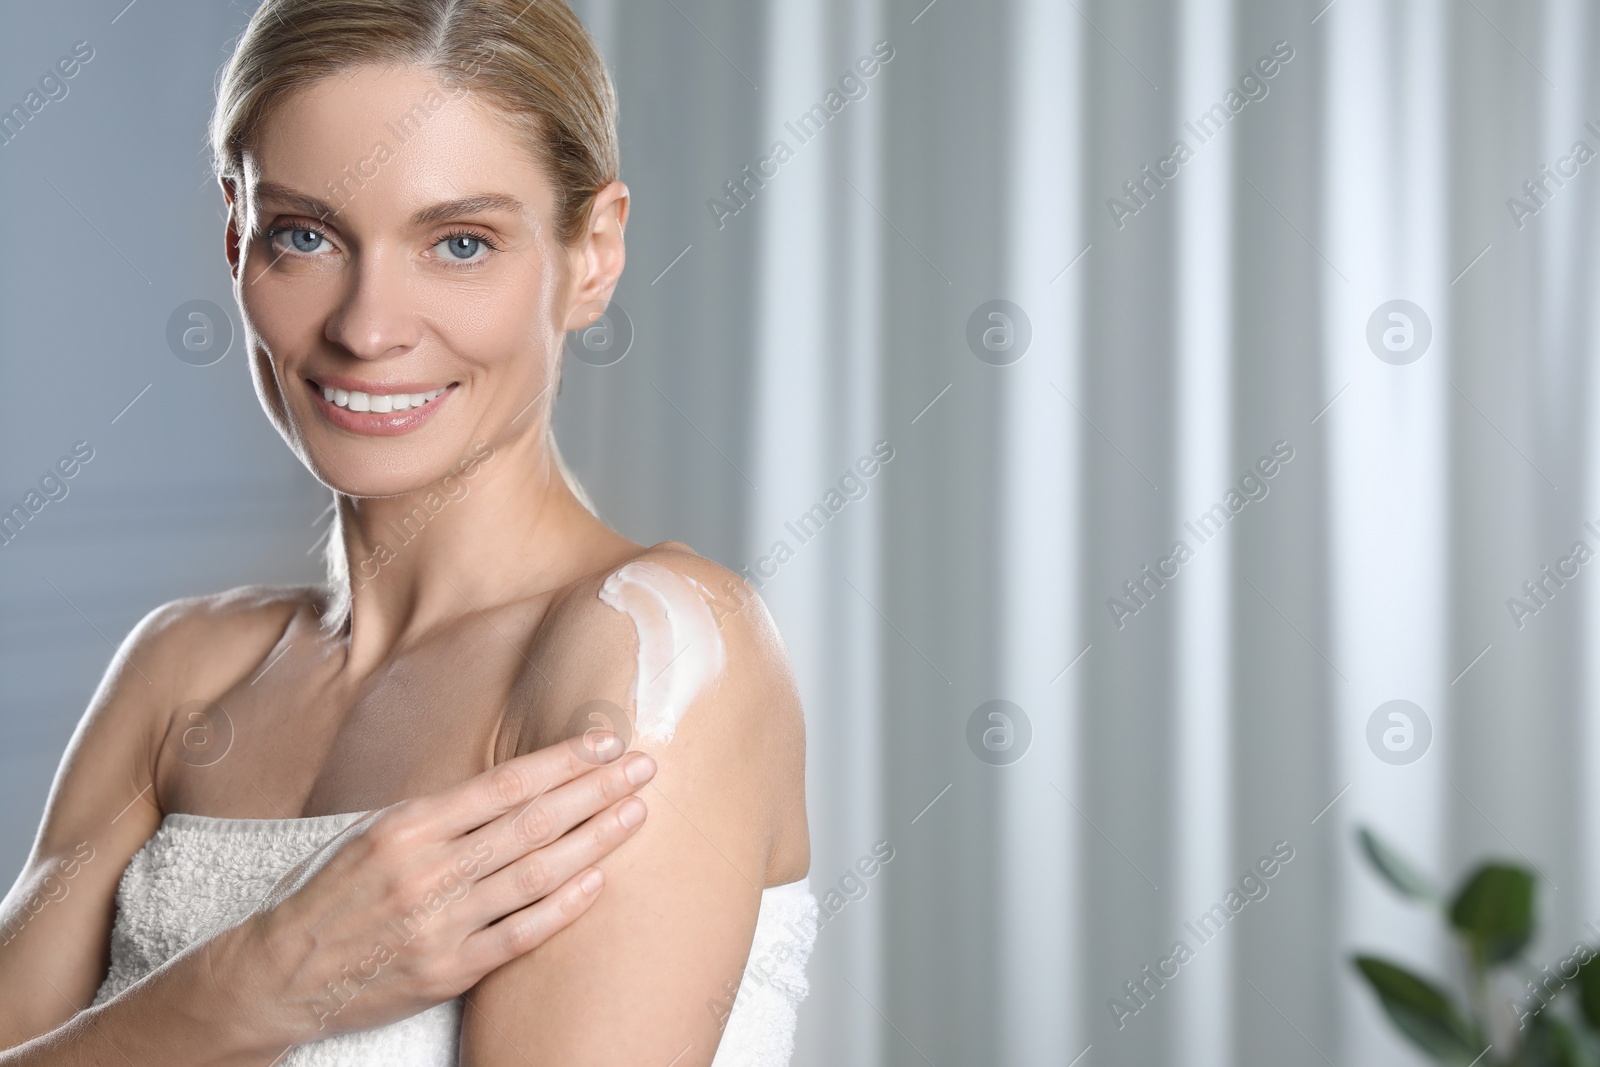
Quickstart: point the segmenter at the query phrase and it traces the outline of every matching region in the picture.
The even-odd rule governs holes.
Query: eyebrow
[[[411,226],[418,228],[460,217],[496,211],[521,214],[526,210],[523,202],[507,194],[478,194],[445,201],[420,209],[411,216]],[[270,199],[322,220],[339,217],[339,213],[323,200],[300,193],[287,186],[275,182],[263,180],[257,183],[256,189],[259,200]]]

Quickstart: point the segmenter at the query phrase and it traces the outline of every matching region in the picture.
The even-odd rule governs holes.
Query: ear
[[[585,328],[604,313],[625,264],[624,231],[630,200],[627,187],[621,181],[612,181],[596,194],[589,216],[589,227],[571,251],[569,259],[573,281],[563,328],[568,331]]]
[[[239,218],[240,206],[236,201],[236,192],[233,180],[221,176],[219,180],[228,209],[225,233],[225,255],[230,267],[230,274],[237,280],[241,260]]]

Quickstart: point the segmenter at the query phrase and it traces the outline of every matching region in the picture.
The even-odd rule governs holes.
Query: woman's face
[[[232,196],[229,248],[255,385],[269,417],[309,469],[328,485],[355,496],[389,496],[427,486],[455,469],[482,441],[497,447],[534,429],[543,434],[565,331],[586,325],[603,306],[584,277],[596,263],[591,249],[562,247],[554,233],[553,191],[507,116],[467,92],[448,89],[434,74],[420,70],[367,66],[321,80],[272,108],[245,160],[244,188]],[[618,256],[625,199],[612,205]]]

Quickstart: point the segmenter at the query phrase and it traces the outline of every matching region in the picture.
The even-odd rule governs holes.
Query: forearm
[[[213,940],[190,947],[115,997],[79,1012],[55,1029],[0,1052],[0,1067],[33,1067],[39,1065],[82,1067],[155,1067],[178,1063],[200,1067],[269,1067],[287,1047],[312,1037],[289,1033],[280,1023],[287,1013],[273,1011],[252,994],[251,984],[236,976],[237,968],[216,969],[216,959],[237,960],[251,930],[247,924],[222,931]]]

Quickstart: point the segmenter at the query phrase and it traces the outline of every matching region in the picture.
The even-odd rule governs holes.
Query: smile
[[[307,378],[306,383],[314,398],[318,409],[328,421],[343,429],[366,435],[391,436],[412,432],[430,418],[459,383],[454,382],[438,387],[407,386],[400,390],[380,391],[374,386],[364,390],[345,387],[355,383],[326,384]]]
[[[443,393],[447,387],[442,387],[425,392],[384,394],[353,391],[325,386],[321,390],[324,399],[342,408],[352,411],[381,413],[419,408]]]

